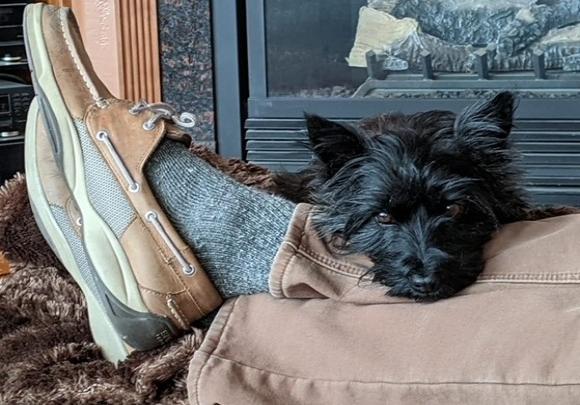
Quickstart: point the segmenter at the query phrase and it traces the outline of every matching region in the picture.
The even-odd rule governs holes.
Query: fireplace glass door
[[[248,160],[275,170],[301,170],[311,159],[311,151],[305,146],[307,138],[302,114],[307,112],[354,124],[361,118],[394,111],[410,114],[434,109],[458,112],[475,102],[503,90],[515,92],[519,99],[512,139],[522,156],[521,165],[525,172],[525,183],[536,202],[580,205],[580,0],[245,0],[249,82],[243,156]]]
[[[288,0],[268,0],[264,2],[267,81],[268,97],[363,98],[420,98],[424,97],[451,98],[474,98],[499,89],[515,90],[522,97],[568,98],[577,96],[580,73],[580,0]]]

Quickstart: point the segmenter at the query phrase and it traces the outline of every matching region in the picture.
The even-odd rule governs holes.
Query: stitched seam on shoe
[[[141,155],[139,155],[135,168],[134,168],[138,173],[142,171],[146,163],[146,159],[150,156],[149,150],[153,148],[154,151],[159,145],[165,137],[166,127],[165,122],[161,121],[157,125],[155,132],[150,134],[151,141],[147,146],[143,148]],[[146,182],[146,178],[143,176],[143,182]]]
[[[66,210],[66,207],[56,203],[50,202],[48,202],[48,205],[52,207],[56,207]]]
[[[182,277],[182,271],[174,269],[175,258],[171,258],[169,263],[166,265],[177,278],[179,282],[184,289],[184,293],[188,295],[197,310],[202,316],[202,317],[206,315],[210,311],[203,307],[202,307],[191,290],[187,285],[185,281]],[[154,243],[157,244],[157,242]]]
[[[177,306],[174,300],[170,297],[166,299],[166,304],[169,309],[173,315],[179,322],[182,329],[186,330],[190,327],[189,326],[186,321],[184,315]]]
[[[178,310],[177,308],[173,308],[169,303],[171,299],[171,296],[168,297],[168,294],[165,294],[148,289],[140,286],[142,291],[140,292],[162,297],[166,299],[166,304],[169,309],[171,313],[178,322],[183,329],[188,329],[189,327],[182,312],[176,313]]]
[[[172,293],[164,293],[139,285],[140,289],[147,293],[164,297],[171,296],[171,297],[175,297],[183,294],[187,292],[184,291]]]
[[[81,76],[86,87],[95,102],[99,101],[99,96],[97,91],[95,87],[90,85],[92,84],[85,71],[81,67],[79,63],[78,59],[74,54],[72,49],[72,45],[69,40],[69,36],[68,32],[65,32],[65,26],[63,16],[66,11],[62,8],[59,13],[59,19],[61,31],[63,35],[64,40],[70,55],[76,68]]]
[[[145,227],[149,232],[156,247],[163,257],[167,258],[167,262],[165,262],[166,267],[168,267],[175,276],[180,284],[195,306],[199,313],[203,316],[210,312],[210,310],[201,304],[197,299],[191,288],[189,288],[185,280],[182,271],[174,269],[174,265],[177,259],[172,254],[170,257],[165,255],[161,246],[153,235],[153,231],[146,226]],[[157,213],[161,213],[165,214],[162,210]],[[170,224],[169,220],[166,221]],[[203,271],[203,268],[199,269]],[[187,245],[186,248],[187,251]]]
[[[174,303],[175,309],[181,317],[184,323],[185,329],[188,329],[189,327],[189,323],[184,313],[181,309],[179,305],[173,300],[171,301]]]

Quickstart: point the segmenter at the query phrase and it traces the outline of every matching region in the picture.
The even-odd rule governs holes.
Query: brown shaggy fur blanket
[[[0,277],[0,404],[77,404],[81,403],[118,404],[187,404],[186,381],[187,369],[191,357],[203,338],[203,330],[195,329],[189,334],[164,347],[150,352],[134,353],[116,368],[104,359],[98,347],[93,343],[89,329],[85,302],[81,291],[53,254],[42,237],[34,221],[28,199],[24,175],[18,175],[0,188],[0,252],[4,253],[11,263],[11,274]],[[275,188],[268,170],[235,160],[225,161],[203,147],[194,147],[193,151],[242,183],[271,191]]]

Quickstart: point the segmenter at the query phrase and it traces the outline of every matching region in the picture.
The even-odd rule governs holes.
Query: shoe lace
[[[129,109],[129,113],[133,115],[137,115],[145,111],[149,111],[153,113],[153,116],[142,125],[145,130],[150,131],[154,129],[159,121],[162,120],[172,121],[176,126],[184,128],[193,128],[196,124],[195,116],[191,113],[187,112],[178,113],[177,110],[167,103],[149,103],[144,100],[140,100]]]

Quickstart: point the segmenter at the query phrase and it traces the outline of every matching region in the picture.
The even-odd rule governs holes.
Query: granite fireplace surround
[[[211,20],[209,0],[158,0],[158,10],[159,38],[161,46],[161,66],[163,99],[167,102],[176,106],[179,110],[196,112],[197,124],[193,130],[196,141],[212,148],[215,147],[214,119],[213,73]]]

